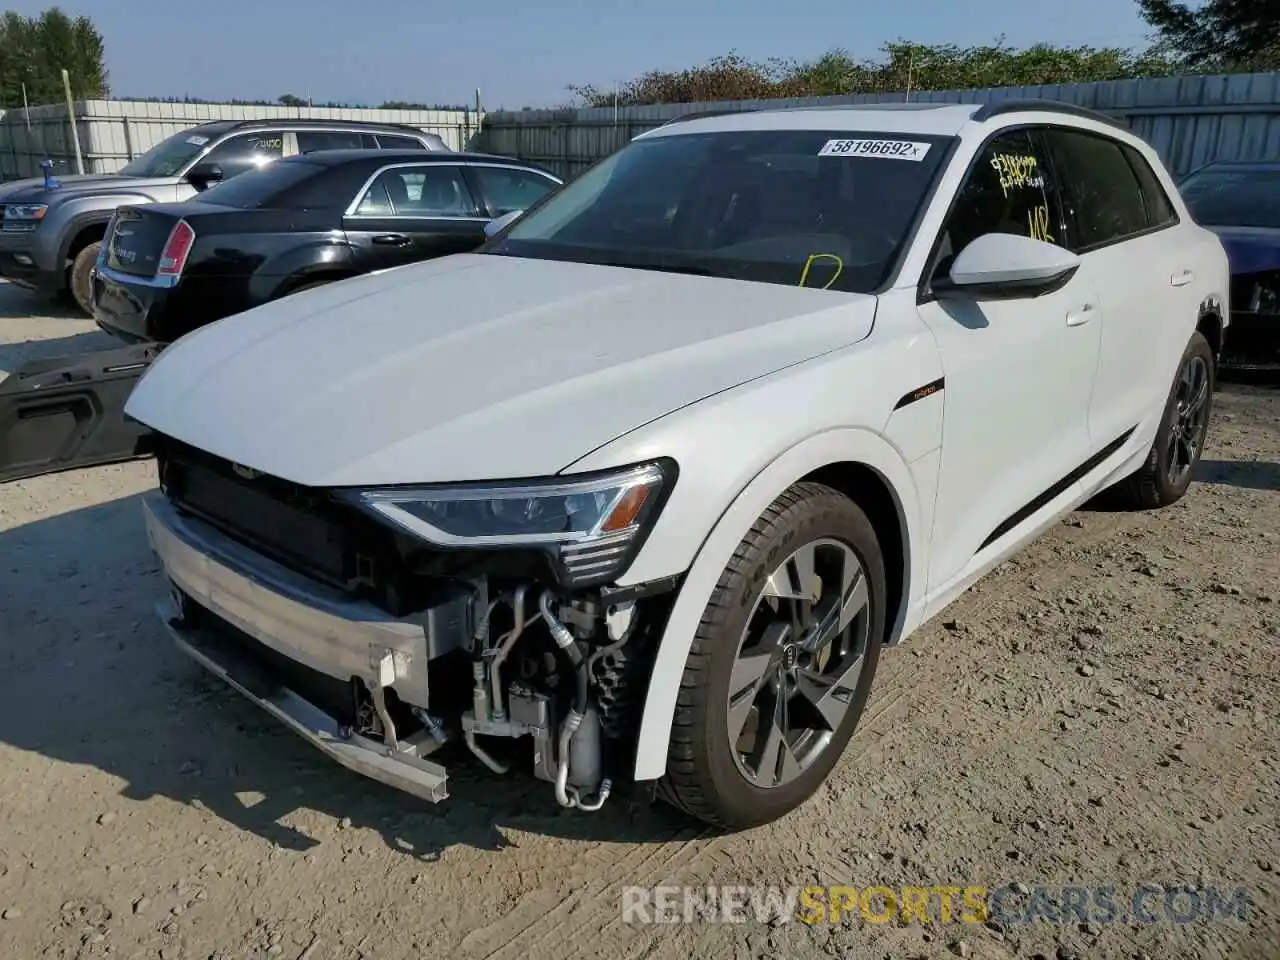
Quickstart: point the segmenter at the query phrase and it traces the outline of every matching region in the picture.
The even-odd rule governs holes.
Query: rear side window
[[[299,153],[303,154],[317,151],[341,149],[374,149],[377,145],[372,136],[355,131],[299,131],[295,133]]]
[[[1073,249],[1078,253],[1119,241],[1145,230],[1149,227],[1147,209],[1137,175],[1117,142],[1098,135],[1059,128],[1044,130],[1059,181],[1063,184],[1068,218],[1074,228]]]
[[[413,167],[398,167],[384,171],[373,183],[362,198],[355,212],[357,216],[445,217],[479,217],[480,212],[462,176],[460,167],[454,164],[433,164]]]
[[[495,218],[517,210],[526,210],[558,185],[548,177],[526,170],[502,167],[474,166],[469,169]]]
[[[989,233],[1014,234],[1056,244],[1061,244],[1061,210],[1046,175],[1046,167],[1038,139],[1034,140],[1026,130],[1014,130],[993,137],[981,150],[956,197],[943,231],[938,271],[948,270],[953,257],[979,236]]]
[[[383,149],[425,149],[423,142],[413,137],[384,134],[379,133],[377,137],[378,145]]]
[[[1128,144],[1120,146],[1137,178],[1142,194],[1149,228],[1168,225],[1177,221],[1177,214],[1167,194],[1154,171],[1143,156]]]

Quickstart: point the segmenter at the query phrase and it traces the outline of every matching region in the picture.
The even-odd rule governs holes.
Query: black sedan
[[[221,183],[186,203],[119,206],[106,233],[92,281],[93,314],[99,326],[123,341],[167,343],[200,326],[294,292],[376,270],[474,249],[483,242],[486,223],[512,211],[526,209],[562,183],[540,167],[508,158],[468,153],[426,154],[422,151],[334,150],[286,158]]]
[[[1280,371],[1280,161],[1263,162],[1214,162],[1190,174],[1179,187],[1196,221],[1219,234],[1227,253],[1231,269],[1230,320],[1223,348],[1222,366],[1227,369]]]

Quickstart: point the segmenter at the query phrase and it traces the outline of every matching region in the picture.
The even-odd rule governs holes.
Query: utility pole
[[[62,68],[61,72],[68,111],[69,120],[76,162],[77,173],[83,175],[85,171],[78,133],[78,128],[68,71]]]

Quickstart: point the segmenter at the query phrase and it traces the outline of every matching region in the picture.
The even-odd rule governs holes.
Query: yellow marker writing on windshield
[[[836,263],[836,272],[826,284],[820,288],[824,290],[830,288],[843,272],[843,261],[839,256],[829,253],[816,253],[809,256],[804,265],[799,283],[799,287],[804,287],[811,267],[816,260],[829,259]]]

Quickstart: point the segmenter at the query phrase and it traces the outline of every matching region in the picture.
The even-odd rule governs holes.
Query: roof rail
[[[688,121],[728,115],[758,112],[758,108],[750,108],[745,110],[723,109],[700,111],[695,111],[677,116],[666,121],[662,126]]]
[[[1038,111],[1063,113],[1107,124],[1122,129],[1127,129],[1126,125],[1120,120],[1105,113],[1071,103],[1042,98],[1025,98],[990,101],[982,104],[974,113],[971,118],[974,122],[982,122],[993,117],[1014,112]]]
[[[425,131],[408,123],[360,120],[287,117],[275,117],[273,118],[258,118],[234,121],[210,121],[214,122],[228,122],[240,129],[251,129],[259,127],[274,127],[283,124],[302,127],[315,126],[331,126],[335,125],[362,128],[390,130],[402,130],[420,135]]]

